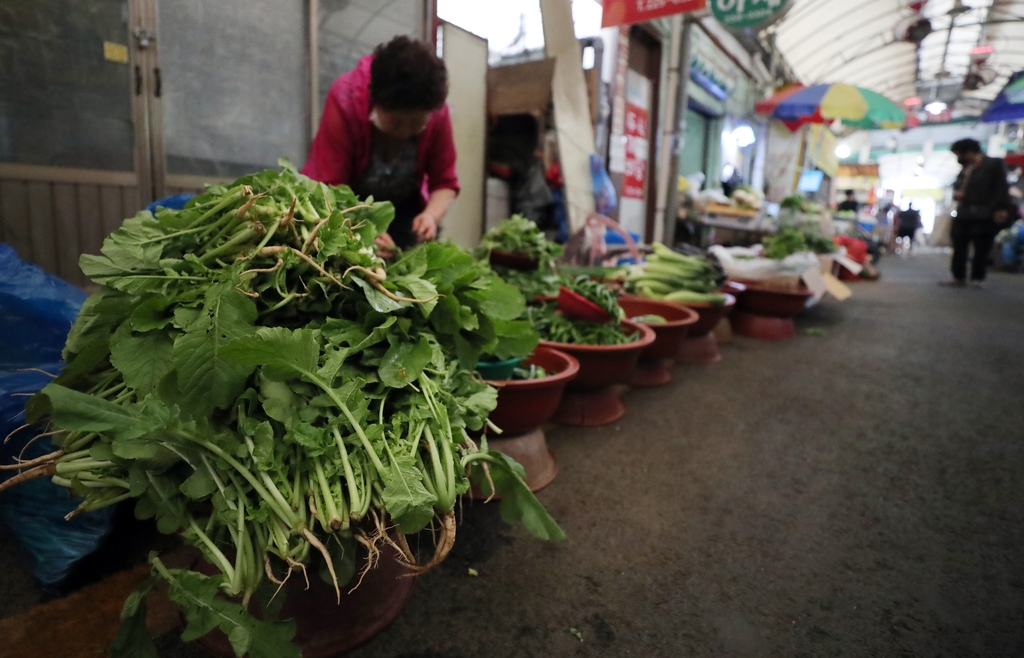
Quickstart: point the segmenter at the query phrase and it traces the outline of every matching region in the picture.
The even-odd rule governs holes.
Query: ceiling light
[[[846,144],[839,144],[836,148],[835,152],[837,157],[840,159],[848,158],[851,154],[851,148]]]
[[[943,102],[939,101],[935,101],[925,106],[926,111],[933,115],[937,115],[943,112],[947,109],[947,105]]]

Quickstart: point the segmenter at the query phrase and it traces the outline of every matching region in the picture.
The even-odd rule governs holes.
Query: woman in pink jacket
[[[373,54],[362,58],[354,70],[339,77],[331,86],[318,131],[302,173],[327,184],[348,184],[358,196],[393,202],[396,216],[388,231],[377,243],[384,252],[395,245],[404,248],[436,238],[444,213],[460,189],[455,168],[456,158],[449,109],[445,102],[448,89],[446,67],[428,45],[401,36],[376,48]]]

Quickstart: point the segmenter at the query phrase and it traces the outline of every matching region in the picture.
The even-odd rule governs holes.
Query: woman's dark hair
[[[966,138],[956,141],[951,145],[950,150],[954,153],[960,155],[972,153],[981,153],[982,151],[980,144],[976,139]]]
[[[371,67],[370,98],[373,104],[385,110],[436,110],[443,106],[448,92],[447,70],[444,64],[427,44],[399,35],[387,43],[379,45],[375,50]]]

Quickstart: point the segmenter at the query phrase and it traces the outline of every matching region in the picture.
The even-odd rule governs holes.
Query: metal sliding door
[[[157,194],[200,187],[202,183],[233,178],[254,171],[275,166],[279,157],[286,157],[301,167],[305,159],[310,138],[310,70],[308,0],[156,0],[156,15],[159,88],[151,113],[154,124],[159,126],[159,137],[154,142],[154,168]]]
[[[77,264],[80,253],[97,253],[105,235],[148,200],[148,149],[142,100],[147,92],[145,64],[131,36],[140,18],[135,0],[7,0],[0,11],[0,240],[11,244],[21,257],[74,283],[85,283]]]

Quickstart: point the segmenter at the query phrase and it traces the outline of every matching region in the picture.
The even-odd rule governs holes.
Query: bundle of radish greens
[[[484,428],[497,394],[472,373],[481,354],[525,356],[538,341],[526,320],[522,295],[461,248],[444,242],[421,245],[386,266],[372,246],[394,216],[390,204],[359,200],[348,188],[315,183],[284,162],[282,171],[267,171],[211,188],[182,209],[137,214],[106,239],[100,256],[82,256],[81,269],[103,288],[88,299],[66,341],[66,370],[27,404],[29,422],[46,422],[59,451],[14,465],[21,472],[3,486],[45,476],[82,497],[82,513],[134,498],[139,518],[155,517],[161,532],[180,532],[221,574],[214,576],[170,568],[152,556],[153,577],[126,602],[112,657],[157,655],[145,628],[145,595],[163,580],[187,619],[184,640],[196,639],[218,627],[226,633],[237,656],[296,657],[294,621],[261,621],[247,612],[257,588],[275,589],[296,572],[318,571],[336,590],[355,578],[357,552],[370,569],[385,542],[396,548],[413,575],[439,564],[455,541],[455,504],[473,480],[501,495],[501,512],[506,521],[521,520],[535,537],[560,540],[564,534],[525,485],[520,465],[472,440],[470,433]],[[432,525],[439,532],[432,556],[419,563],[404,537]]]

